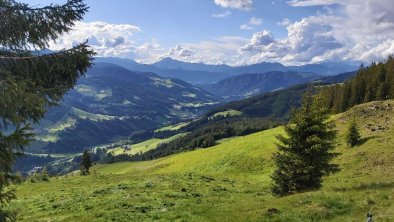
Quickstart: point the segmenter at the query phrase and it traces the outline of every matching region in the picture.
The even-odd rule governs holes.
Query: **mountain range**
[[[277,71],[273,71],[269,72],[256,74],[248,74],[240,75],[232,77],[225,79],[213,84],[207,85],[202,86],[202,88],[211,93],[222,98],[223,100],[227,101],[231,101],[250,97],[261,93],[268,92],[285,88],[289,86],[307,82],[321,78],[322,77],[313,73],[306,73],[290,71],[285,72]]]
[[[169,58],[165,58],[153,64],[141,64],[129,59],[117,58],[105,58],[101,57],[96,59],[96,62],[112,63],[134,71],[148,72],[152,72],[164,77],[176,78],[190,83],[195,85],[198,84],[212,84],[227,78],[243,74],[258,73],[262,73],[274,71],[288,72],[289,71],[297,72],[316,73],[314,74],[325,76],[348,72],[356,70],[358,67],[354,65],[345,63],[332,63],[310,64],[299,66],[286,66],[279,63],[274,63],[266,62],[250,65],[240,66],[234,67],[226,65],[211,65],[200,63],[191,63],[179,61]]]

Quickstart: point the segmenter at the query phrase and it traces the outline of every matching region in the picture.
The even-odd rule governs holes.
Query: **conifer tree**
[[[49,181],[48,172],[46,168],[47,167],[43,167],[42,171],[41,172],[41,180],[44,181]]]
[[[17,157],[23,153],[23,149],[32,140],[33,136],[30,125],[39,121],[43,116],[47,109],[58,104],[64,94],[75,85],[77,79],[87,71],[91,64],[93,53],[84,42],[72,48],[49,54],[40,53],[40,51],[48,47],[50,41],[54,41],[61,35],[68,32],[76,21],[80,21],[89,8],[82,0],[69,0],[63,5],[52,5],[40,8],[33,8],[26,4],[17,2],[13,0],[0,0],[0,125],[0,221],[15,220],[15,215],[4,211],[5,206],[15,197],[14,190],[7,188],[14,178],[12,167]]]
[[[85,150],[82,156],[81,164],[80,169],[81,171],[81,175],[87,175],[89,174],[89,170],[92,165],[91,157],[89,152],[86,150]]]
[[[346,136],[346,140],[347,144],[351,147],[353,147],[358,144],[358,143],[360,139],[360,135],[359,131],[355,118],[352,118],[351,122],[350,122],[348,130]]]
[[[320,188],[322,181],[322,177],[340,170],[336,164],[331,163],[332,159],[338,155],[332,151],[335,147],[334,142],[336,135],[333,123],[328,120],[328,111],[320,105],[321,97],[314,100],[311,88],[303,95],[302,106],[292,113],[290,124],[285,127],[286,136],[279,136],[277,137],[280,142],[277,146],[280,151],[273,155],[277,168],[272,176],[273,181],[272,190],[273,193],[280,196]]]

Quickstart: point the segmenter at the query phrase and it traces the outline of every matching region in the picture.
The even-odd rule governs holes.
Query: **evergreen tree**
[[[355,120],[355,118],[353,118],[350,123],[349,126],[346,136],[346,140],[347,144],[351,147],[354,147],[358,143],[360,139],[360,135],[359,130],[357,124]]]
[[[44,181],[49,181],[48,172],[46,168],[47,167],[44,167],[41,172],[41,180]]]
[[[285,127],[286,137],[282,136],[277,136],[281,144],[277,144],[279,151],[273,156],[277,167],[272,176],[273,181],[272,192],[277,195],[285,195],[320,188],[322,181],[322,177],[339,170],[337,165],[331,163],[332,159],[338,155],[332,151],[335,147],[334,142],[336,135],[333,123],[328,120],[328,111],[320,105],[321,97],[314,100],[311,88],[305,94],[302,101],[302,106],[292,113],[290,124]]]
[[[92,165],[92,163],[90,153],[86,150],[85,150],[82,156],[82,158],[80,166],[81,171],[81,175],[88,175],[89,173],[89,169]]]
[[[26,4],[17,2],[13,0],[0,0],[0,126],[0,221],[15,220],[15,214],[4,211],[5,207],[15,196],[14,190],[7,188],[13,179],[12,167],[17,157],[23,153],[23,148],[31,142],[33,136],[30,125],[39,121],[43,116],[48,108],[57,105],[65,93],[74,86],[78,78],[85,73],[91,64],[93,53],[86,44],[80,44],[71,49],[44,55],[38,51],[48,47],[49,42],[56,39],[61,35],[69,31],[76,21],[81,20],[88,8],[81,0],[69,0],[63,5],[52,5],[41,8],[33,8]]]

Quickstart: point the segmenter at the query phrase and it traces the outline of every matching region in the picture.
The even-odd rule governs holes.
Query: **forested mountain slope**
[[[195,117],[217,104],[217,100],[208,93],[187,83],[180,80],[164,78],[152,73],[137,73],[112,64],[97,63],[88,73],[86,78],[81,78],[75,88],[66,95],[61,105],[49,111],[37,131],[39,141],[35,143],[29,151],[56,153],[75,153],[93,145],[109,142],[116,138],[129,135],[134,132],[155,128],[165,123]],[[40,149],[45,146],[44,150]]]
[[[385,62],[373,63],[367,67],[361,67],[356,76],[350,80],[341,85],[335,85],[328,87],[324,87],[321,92],[321,96],[326,99],[326,106],[334,112],[343,112],[355,105],[372,101],[379,100],[394,99],[394,59],[391,55]]]

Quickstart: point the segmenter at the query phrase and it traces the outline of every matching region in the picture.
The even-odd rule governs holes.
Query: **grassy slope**
[[[191,123],[189,122],[184,122],[182,123],[181,123],[173,125],[165,126],[159,129],[155,130],[155,132],[170,131],[174,131],[178,130],[183,127],[187,126],[187,125]]]
[[[339,132],[338,147],[337,151],[342,154],[336,161],[343,168],[340,173],[325,178],[322,190],[303,193],[281,198],[272,197],[268,189],[273,168],[273,163],[270,158],[275,149],[275,135],[282,132],[282,127],[242,137],[225,140],[220,144],[212,148],[183,153],[149,162],[123,163],[95,166],[93,175],[85,177],[69,175],[65,178],[53,179],[48,183],[26,183],[18,187],[18,200],[13,203],[12,208],[19,210],[20,220],[31,221],[137,221],[145,220],[172,221],[360,221],[366,220],[366,213],[371,210],[376,216],[378,221],[394,221],[394,130],[394,110],[370,109],[375,105],[386,107],[387,102],[394,106],[394,101],[361,105],[344,114],[335,116]],[[344,145],[343,138],[346,122],[354,113],[362,130],[363,144],[351,150]],[[280,213],[271,215],[267,212],[270,207],[279,209]],[[371,124],[370,128],[378,128],[385,129],[372,131],[365,126]]]
[[[161,143],[166,143],[170,141],[186,135],[186,133],[180,133],[169,138],[163,139],[159,139],[155,138],[136,144],[131,145],[132,149],[124,152],[124,149],[120,147],[114,148],[109,150],[109,152],[113,152],[114,155],[124,154],[128,154],[132,155],[142,152],[140,153],[144,153],[152,149],[154,149]]]

